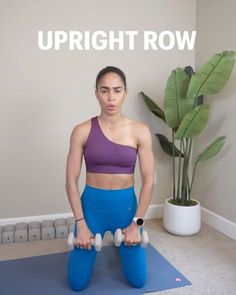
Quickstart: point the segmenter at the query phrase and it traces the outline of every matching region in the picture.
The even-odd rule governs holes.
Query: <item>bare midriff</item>
[[[93,187],[104,189],[114,189],[127,188],[133,186],[134,186],[134,174],[113,174],[97,173],[93,173],[87,172],[86,175],[86,184],[87,184]]]

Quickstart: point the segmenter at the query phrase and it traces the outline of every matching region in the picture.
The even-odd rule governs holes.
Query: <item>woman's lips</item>
[[[113,109],[117,106],[108,106],[109,109]]]

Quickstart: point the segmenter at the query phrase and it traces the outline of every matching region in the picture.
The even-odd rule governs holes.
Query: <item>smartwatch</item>
[[[143,226],[145,223],[144,219],[140,217],[134,217],[133,220],[136,224],[136,225],[141,226]]]

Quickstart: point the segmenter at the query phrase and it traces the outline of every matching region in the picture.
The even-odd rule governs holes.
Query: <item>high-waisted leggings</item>
[[[117,228],[123,229],[130,225],[137,209],[137,200],[134,188],[133,186],[127,188],[115,189],[106,189],[96,188],[86,184],[81,195],[81,203],[85,219],[89,229],[93,234],[100,233],[103,238],[106,231],[110,231],[114,235]],[[132,287],[139,288],[143,287],[145,285],[147,273],[146,268],[146,254],[145,249],[141,247],[140,243],[133,246],[125,245],[123,241],[117,249],[118,249],[124,276]],[[72,290],[77,291],[81,290],[87,287],[91,276],[96,256],[96,250],[92,245],[91,250],[87,249],[83,249],[75,247],[69,254],[68,263],[68,281]],[[77,233],[76,225],[75,223],[74,231],[75,237]],[[142,233],[142,227],[139,232]]]

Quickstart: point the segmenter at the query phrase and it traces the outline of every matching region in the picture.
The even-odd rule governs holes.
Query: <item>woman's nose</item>
[[[109,98],[109,100],[113,100],[114,98],[114,93],[111,91],[110,91],[108,96]]]

